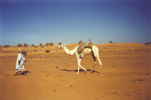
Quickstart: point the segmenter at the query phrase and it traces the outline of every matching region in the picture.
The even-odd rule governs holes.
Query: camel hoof
[[[87,69],[84,70],[87,71]]]
[[[80,72],[75,73],[78,75],[79,73]]]

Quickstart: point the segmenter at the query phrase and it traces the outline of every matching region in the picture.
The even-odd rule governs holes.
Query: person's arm
[[[26,62],[27,64],[27,60],[23,60]]]

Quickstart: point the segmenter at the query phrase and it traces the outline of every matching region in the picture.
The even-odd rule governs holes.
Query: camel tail
[[[98,54],[97,58],[100,65],[102,65],[102,63]]]
[[[102,63],[99,56],[99,49],[95,46],[93,46],[93,50],[92,50],[94,57],[96,57],[101,67]]]

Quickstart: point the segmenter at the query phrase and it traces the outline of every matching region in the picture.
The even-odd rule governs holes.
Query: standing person
[[[16,62],[16,74],[17,76],[19,71],[23,71],[24,74],[25,69],[24,64],[24,60],[27,64],[27,62],[24,57],[23,54],[22,55],[20,48],[18,51],[18,56]]]

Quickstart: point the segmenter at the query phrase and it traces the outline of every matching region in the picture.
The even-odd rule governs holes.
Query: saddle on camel
[[[86,42],[87,43],[83,43],[82,39],[79,43],[79,46],[77,50],[78,54],[82,54],[81,53],[85,48],[89,48],[92,49],[92,43],[90,38],[88,43]]]

